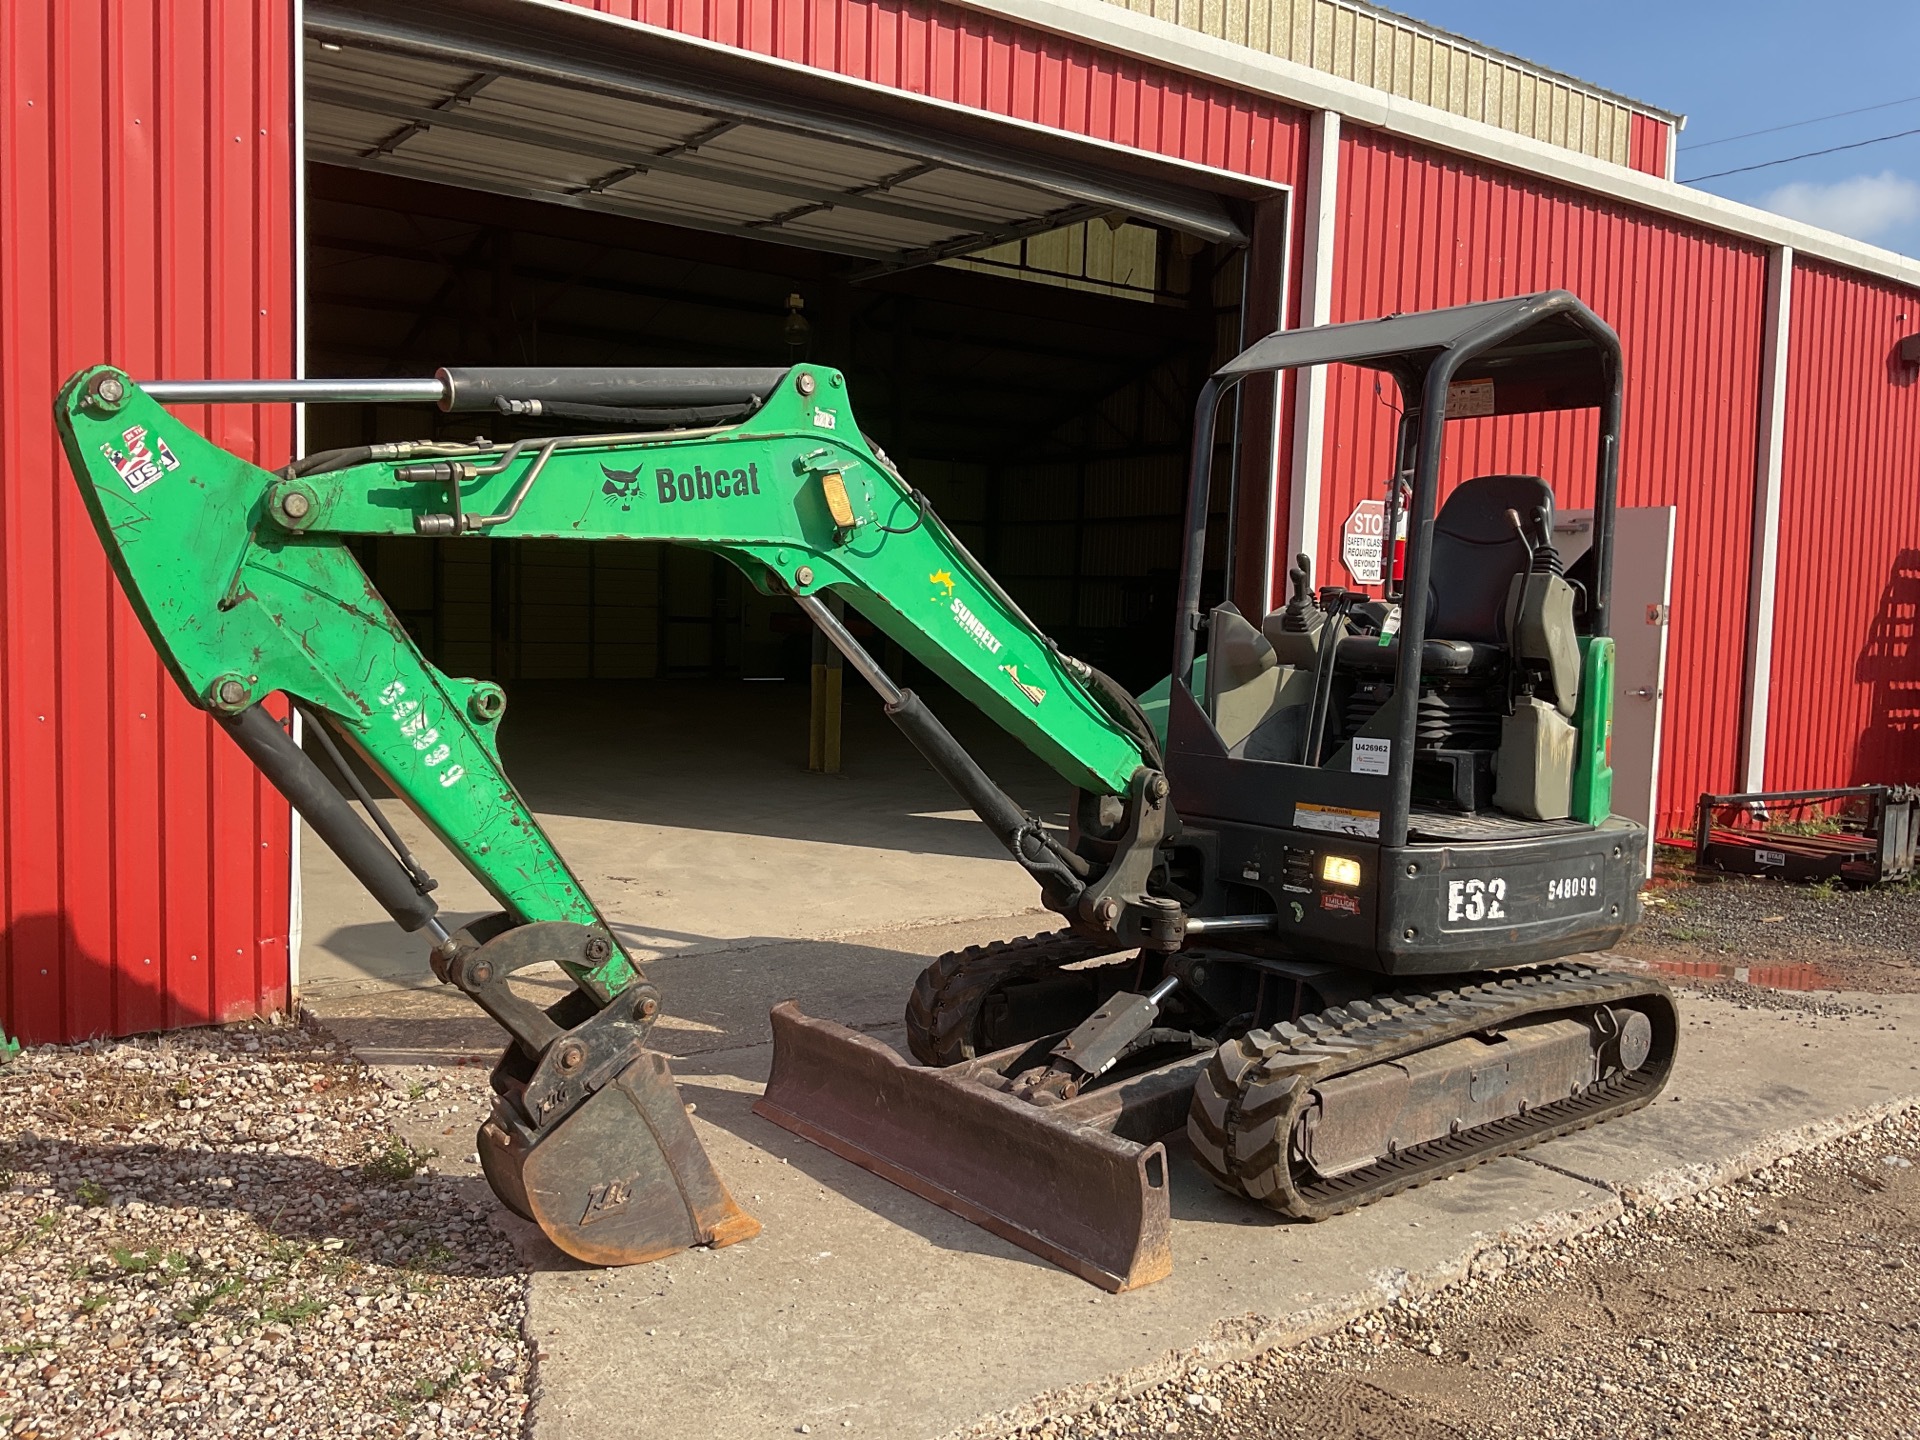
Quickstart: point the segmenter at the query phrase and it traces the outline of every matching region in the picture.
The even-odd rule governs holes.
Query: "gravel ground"
[[[1528,1256],[1487,1253],[1464,1285],[1361,1319],[1335,1335],[1243,1363],[1191,1369],[1178,1381],[1018,1432],[1028,1440],[1132,1440],[1176,1434],[1194,1440],[1613,1440],[1617,1437],[1816,1437],[1820,1440],[1909,1440],[1920,1427],[1920,1111],[1910,1111],[1716,1192],[1623,1218],[1601,1231]]]
[[[532,1353],[523,1332],[524,1280],[507,1237],[487,1223],[497,1208],[459,1138],[450,1176],[425,1172],[397,1131],[416,1131],[455,1095],[452,1083],[416,1083],[397,1093],[317,1031],[265,1023],[131,1041],[28,1049],[0,1071],[0,1437],[132,1436],[520,1436],[525,1432]]]
[[[1645,919],[1620,947],[1675,973],[1709,981],[1743,968],[1760,985],[1793,990],[1810,989],[1910,993],[1920,990],[1920,884],[1908,883],[1857,890],[1733,877],[1694,881],[1690,869],[1662,863],[1644,897]]]

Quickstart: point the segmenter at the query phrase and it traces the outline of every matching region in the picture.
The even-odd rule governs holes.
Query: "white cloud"
[[[1796,182],[1778,188],[1758,200],[1762,208],[1864,240],[1872,240],[1920,220],[1920,183],[1888,171],[1875,175],[1861,175],[1830,183]]]

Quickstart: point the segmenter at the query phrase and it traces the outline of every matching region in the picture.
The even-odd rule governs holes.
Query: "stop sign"
[[[1381,585],[1385,526],[1384,502],[1379,499],[1360,500],[1346,521],[1342,529],[1341,558],[1353,581],[1360,586]]]

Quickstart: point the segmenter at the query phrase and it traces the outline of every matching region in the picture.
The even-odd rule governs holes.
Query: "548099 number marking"
[[[1548,899],[1554,901],[1594,897],[1598,896],[1600,888],[1597,876],[1574,876],[1551,880],[1548,885]]]
[[[428,718],[419,701],[409,698],[405,682],[397,680],[387,685],[380,694],[381,703],[389,708],[389,714],[430,772],[437,772],[438,783],[445,789],[457,784],[464,776],[464,767],[458,763],[447,765],[451,752],[450,746],[441,741],[439,730],[428,723]]]

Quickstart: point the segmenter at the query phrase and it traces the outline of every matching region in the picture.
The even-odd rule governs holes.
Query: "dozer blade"
[[[1207,1058],[1044,1109],[996,1088],[994,1064],[1015,1052],[947,1068],[919,1068],[876,1040],[838,1025],[806,1017],[788,1001],[771,1011],[774,1045],[771,1079],[755,1113],[1112,1292],[1131,1290],[1166,1277],[1172,1268],[1166,1156],[1156,1137],[1180,1126],[1195,1078]]]
[[[761,1225],[738,1207],[713,1169],[689,1122],[665,1057],[646,1051],[607,1085],[557,1123],[530,1136],[499,1113],[480,1129],[477,1146],[488,1181],[504,1204],[535,1223],[566,1254],[595,1265],[643,1264],[700,1244],[719,1247],[754,1237]]]

